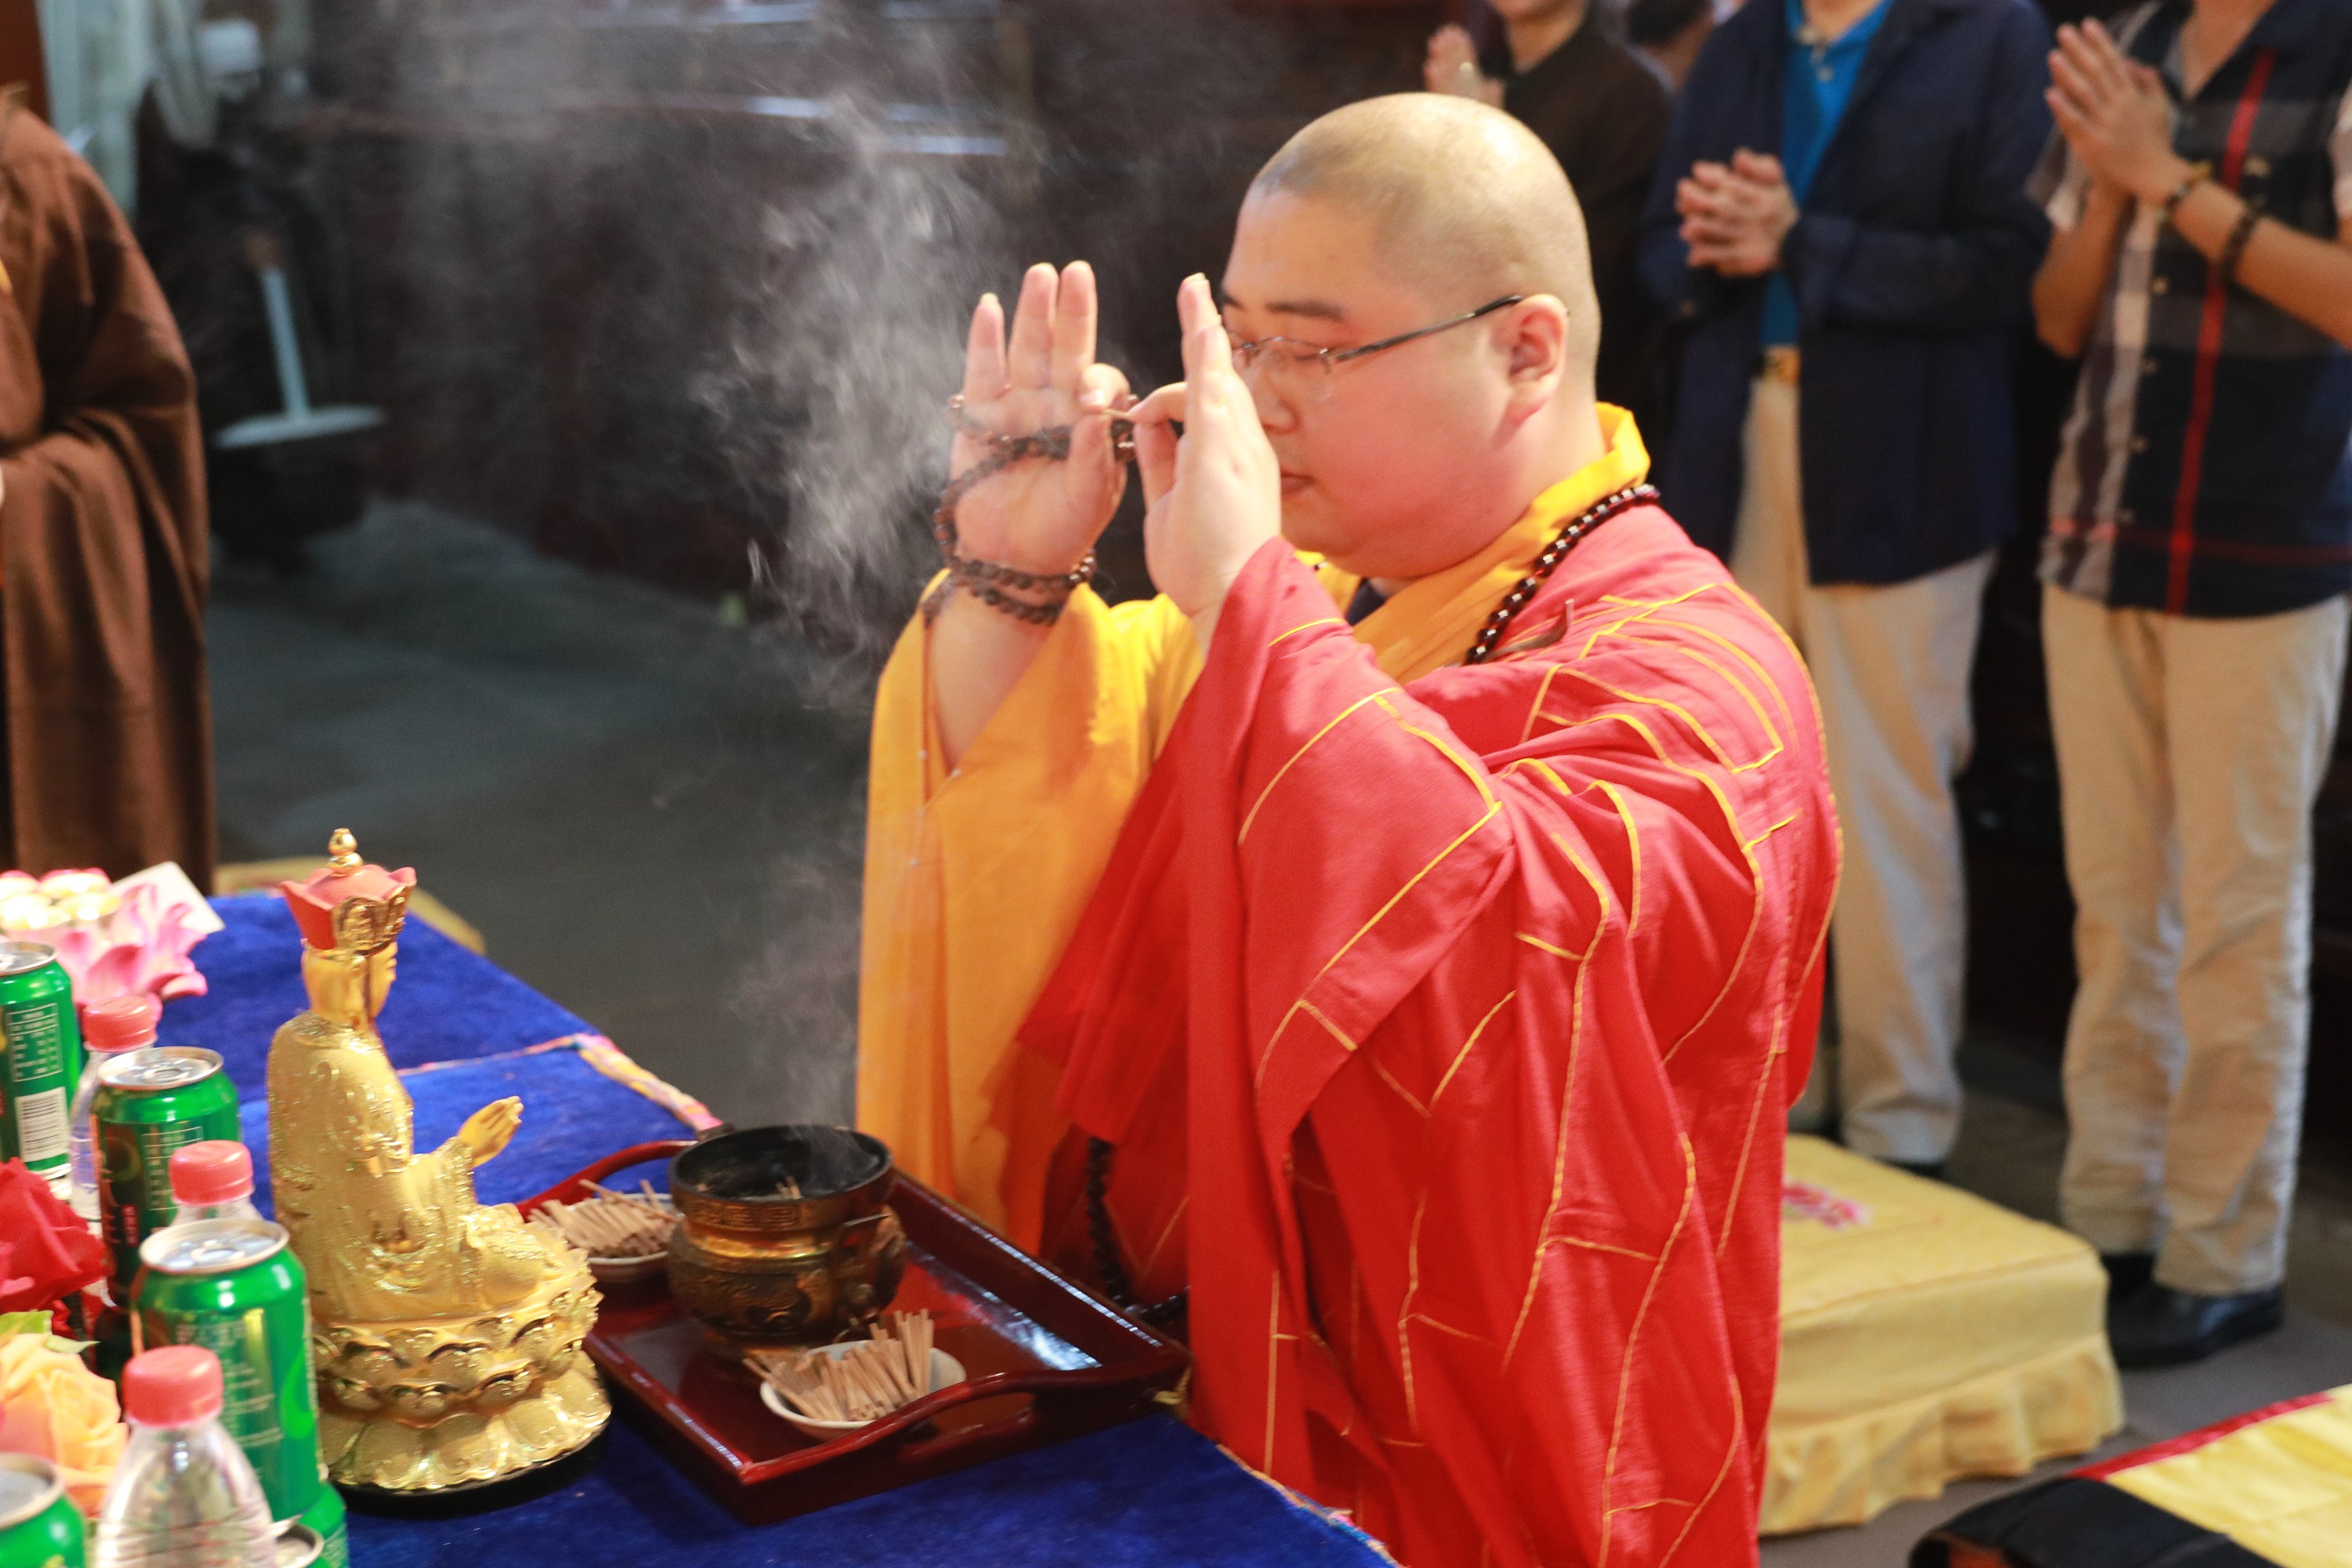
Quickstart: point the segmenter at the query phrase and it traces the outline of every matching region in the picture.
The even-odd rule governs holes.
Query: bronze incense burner
[[[732,1131],[705,1141],[676,1156],[671,1168],[671,1194],[683,1217],[669,1242],[669,1282],[676,1300],[702,1322],[713,1349],[730,1357],[769,1346],[823,1342],[867,1324],[890,1303],[901,1279],[906,1242],[898,1219],[886,1204],[895,1175],[889,1152],[877,1139],[841,1128],[780,1126]]]

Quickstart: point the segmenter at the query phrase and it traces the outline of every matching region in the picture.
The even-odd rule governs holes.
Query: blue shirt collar
[[[1876,5],[1827,47],[1825,55],[1841,59],[1864,50],[1890,11],[1894,0],[1880,0]],[[1794,44],[1808,24],[1802,0],[1785,0],[1784,7],[1788,35]]]

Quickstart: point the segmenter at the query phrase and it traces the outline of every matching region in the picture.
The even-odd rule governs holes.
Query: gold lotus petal
[[[600,1424],[609,1415],[610,1405],[591,1367],[576,1365],[548,1385],[544,1396],[567,1416],[583,1424]]]
[[[575,1435],[572,1427],[551,1400],[544,1397],[527,1401],[506,1413],[503,1419],[517,1440],[536,1457],[551,1457],[566,1448]]]
[[[364,1427],[366,1424],[331,1409],[321,1409],[318,1429],[322,1462],[331,1470],[335,1470]]]
[[[343,1467],[331,1472],[337,1480],[396,1490],[414,1487],[432,1467],[425,1432],[394,1421],[378,1420],[364,1426],[356,1440],[345,1453]]]
[[[452,1481],[493,1479],[511,1468],[503,1423],[474,1412],[455,1415],[430,1429],[427,1441],[446,1485]]]

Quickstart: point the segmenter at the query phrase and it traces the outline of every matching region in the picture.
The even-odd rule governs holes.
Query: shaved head
[[[1328,113],[1296,134],[1262,169],[1252,184],[1251,198],[1281,195],[1330,203],[1368,220],[1375,233],[1382,269],[1422,290],[1439,309],[1467,310],[1506,294],[1551,295],[1568,310],[1568,358],[1588,375],[1597,352],[1600,326],[1581,208],[1559,163],[1535,135],[1510,115],[1467,99],[1424,92],[1374,98]]]
[[[1527,129],[1502,112],[1460,98],[1423,93],[1368,100],[1320,118],[1295,136],[1260,172],[1243,204],[1222,284],[1223,322],[1232,342],[1256,346],[1278,337],[1292,348],[1253,357],[1243,372],[1282,470],[1285,537],[1353,574],[1394,584],[1449,567],[1490,544],[1541,492],[1607,451],[1594,395],[1593,369],[1601,330],[1580,208],[1558,162]]]

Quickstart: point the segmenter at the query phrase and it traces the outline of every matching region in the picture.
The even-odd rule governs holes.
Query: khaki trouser
[[[1973,740],[1968,692],[1983,591],[1994,564],[1990,552],[1899,584],[1813,586],[1807,563],[1799,479],[1797,389],[1792,380],[1770,374],[1756,380],[1746,437],[1745,484],[1730,565],[1734,576],[1788,632],[1806,659],[1819,697],[1844,861],[1831,935],[1831,973],[1837,1035],[1836,1091],[1844,1142],[1864,1155],[1909,1163],[1938,1163],[1950,1152],[1962,1095],[1953,1059],[1962,1023],[1967,914],[1959,830],[1951,781],[1965,767]]]
[[[2158,1279],[2178,1289],[2220,1295],[2272,1287],[2283,1279],[2307,1047],[2312,883],[2311,813],[2333,742],[2352,614],[2343,597],[2305,610],[2252,618],[2198,619],[2104,605],[2055,588],[2044,589],[2043,625],[2080,983],[2066,1039],[2065,1086],[2072,1131],[2060,1190],[2064,1223],[2104,1252],[2159,1250]]]

